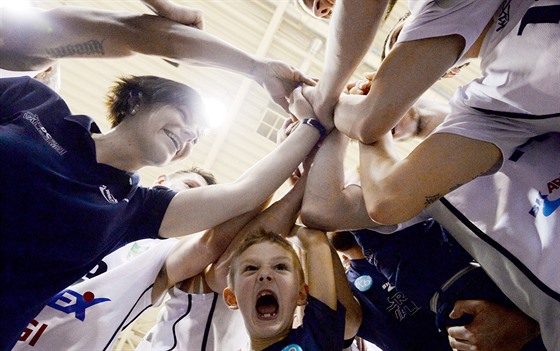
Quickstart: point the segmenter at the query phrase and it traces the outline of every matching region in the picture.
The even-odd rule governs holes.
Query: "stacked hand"
[[[344,91],[345,94],[356,95],[366,95],[370,92],[371,84],[376,72],[368,72],[364,74],[364,79],[355,81],[347,84],[347,85]]]
[[[290,112],[288,102],[291,94],[294,89],[301,84],[313,85],[317,84],[314,80],[306,76],[302,72],[291,66],[283,62],[274,60],[266,60],[262,61],[258,61],[254,74],[255,79],[261,86],[267,90],[274,102],[281,106],[286,112]]]

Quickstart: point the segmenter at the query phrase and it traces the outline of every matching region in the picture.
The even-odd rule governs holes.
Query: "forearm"
[[[384,0],[338,0],[335,6],[329,28],[323,73],[320,80],[319,86],[323,99],[337,99],[343,88],[356,68],[370,48],[388,1]]]
[[[282,185],[312,149],[320,136],[319,132],[312,126],[302,125],[289,136],[287,140],[245,172],[236,182],[228,184],[220,184],[210,187],[179,192],[172,201],[167,210],[160,228],[160,236],[169,237],[185,235],[209,228],[241,214],[250,211],[263,202]]]
[[[330,245],[324,232],[308,228],[295,226],[293,231],[299,241],[299,244],[306,253],[306,264],[309,290],[309,294],[321,301],[335,311],[337,306],[337,295],[334,271],[334,263],[332,258]]]
[[[367,96],[341,96],[336,108],[334,118],[336,127],[351,138],[356,139],[368,144],[376,141],[392,129],[412,106],[443,74],[456,60],[464,44],[462,37],[455,35],[431,38],[401,43],[397,44],[382,63],[371,83],[370,89]],[[417,68],[420,63],[422,70]]]
[[[339,257],[335,249],[331,245],[331,259],[333,263],[334,274],[338,301],[346,307],[346,315],[345,334],[344,339],[346,340],[350,339],[356,335],[362,320],[361,306],[360,305],[354,296],[350,287],[343,267]]]
[[[335,129],[324,141],[318,151],[310,171],[309,177],[302,208],[302,220],[306,226],[327,231],[346,229],[359,229],[372,226],[375,224],[369,219],[361,192],[359,187],[345,188],[344,160],[349,139]]]
[[[394,224],[392,223],[385,223],[385,221],[372,214],[379,212],[379,209],[383,207],[383,203],[380,204],[381,194],[386,192],[381,182],[391,175],[393,168],[400,160],[392,146],[392,136],[388,133],[379,141],[371,145],[360,143],[359,147],[360,159],[360,177],[362,185],[362,189],[365,203],[372,220],[379,224]]]
[[[257,80],[264,62],[208,33],[159,16],[134,14],[73,7],[61,7],[46,11],[29,8],[27,21],[21,21],[16,14],[9,11],[2,11],[3,28],[2,63],[5,67],[6,55],[14,56],[11,61],[15,64],[18,57],[49,59],[87,57],[123,57],[138,53],[165,57],[179,61],[226,69]]]

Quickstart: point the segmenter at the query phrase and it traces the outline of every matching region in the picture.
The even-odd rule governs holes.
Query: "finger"
[[[474,334],[464,326],[453,326],[455,327],[451,327],[447,328],[448,335],[453,338],[460,341],[467,342],[472,342],[473,340]]]
[[[365,74],[365,78],[370,81],[373,80],[376,74],[376,72],[366,72]]]
[[[475,315],[479,314],[482,309],[483,309],[484,305],[483,301],[479,300],[460,300],[455,303],[453,311],[450,314],[450,318],[455,319],[460,317],[464,314],[468,314]]]
[[[278,97],[280,96],[275,97],[273,96],[272,98],[274,102],[278,104],[279,106],[283,108],[285,112],[290,113],[289,107],[289,103],[288,102],[284,96]]]
[[[299,82],[312,86],[315,86],[317,83],[318,82],[314,79],[310,77],[308,77],[301,72],[297,70],[296,71],[296,81]]]
[[[449,344],[453,350],[462,351],[477,351],[477,347],[466,342],[461,340],[457,340],[452,338],[449,338]]]

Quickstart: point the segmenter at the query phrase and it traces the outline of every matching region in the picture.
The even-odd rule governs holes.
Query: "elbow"
[[[336,223],[331,223],[333,218],[332,213],[329,209],[319,206],[306,204],[305,201],[302,207],[300,217],[302,222],[306,227],[315,229],[323,231],[328,231],[335,230],[336,226]]]
[[[394,225],[405,222],[413,218],[416,214],[411,207],[407,205],[406,201],[402,201],[400,197],[396,196],[384,196],[380,194],[374,198],[366,198],[365,201],[368,214],[371,220],[381,225]]]
[[[354,300],[349,306],[345,306],[346,310],[346,317],[345,334],[344,339],[347,340],[351,339],[355,337],[362,323],[363,316],[362,313],[362,309],[355,297]]]

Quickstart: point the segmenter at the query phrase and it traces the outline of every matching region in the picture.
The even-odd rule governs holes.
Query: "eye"
[[[196,183],[192,182],[185,182],[185,185],[190,189],[199,187],[200,186]]]
[[[254,271],[258,270],[257,269],[257,267],[252,265],[249,265],[244,267],[243,272]]]
[[[276,269],[281,270],[289,270],[288,266],[285,264],[277,264],[275,267]]]

